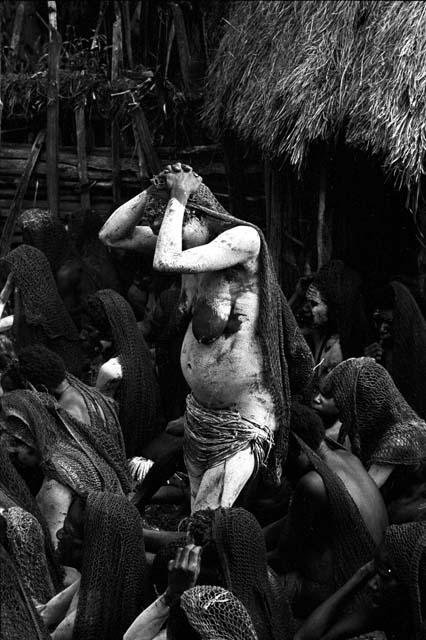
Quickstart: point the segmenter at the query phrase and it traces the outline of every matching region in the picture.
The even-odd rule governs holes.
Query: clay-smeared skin
[[[183,276],[180,309],[181,313],[189,313],[192,317],[184,339],[181,355],[181,364],[184,376],[196,398],[207,406],[220,408],[234,406],[246,417],[274,429],[275,423],[272,399],[263,382],[263,359],[256,331],[258,311],[258,288],[257,259],[249,264],[241,265],[220,271]]]

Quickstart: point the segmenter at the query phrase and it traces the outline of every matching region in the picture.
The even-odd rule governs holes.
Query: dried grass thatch
[[[232,129],[245,139],[256,142],[267,157],[287,156],[294,165],[301,166],[312,142],[324,140],[330,141],[340,134],[347,143],[379,155],[386,169],[394,174],[402,184],[412,185],[418,182],[423,171],[426,146],[426,4],[422,1],[354,0],[236,1],[230,10],[227,29],[209,70],[204,111],[205,120],[217,133]]]

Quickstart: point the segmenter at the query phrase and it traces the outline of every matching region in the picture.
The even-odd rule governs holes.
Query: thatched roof
[[[331,141],[339,134],[349,144],[378,155],[386,168],[406,184],[417,183],[423,170],[426,145],[426,3],[422,1],[354,0],[237,1],[231,7],[226,31],[209,70],[204,115],[206,121],[218,134],[233,129],[244,139],[257,143],[267,157],[287,156],[293,164],[301,166],[312,143],[319,140]]]

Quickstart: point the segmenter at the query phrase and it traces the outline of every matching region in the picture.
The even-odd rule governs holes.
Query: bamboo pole
[[[11,55],[13,63],[13,70],[15,67],[16,59],[18,55],[25,12],[25,2],[19,2],[17,5],[15,15],[12,34],[10,43]]]
[[[114,82],[120,75],[122,68],[123,55],[122,54],[122,33],[121,12],[119,2],[114,1],[115,16],[115,20],[113,24],[112,47],[111,74],[111,81]],[[113,199],[114,204],[117,204],[121,198],[120,175],[120,130],[117,115],[112,119],[111,130],[111,143],[112,165]]]
[[[145,156],[147,166],[151,176],[154,175],[160,171],[161,167],[157,154],[152,144],[151,135],[147,121],[143,111],[139,104],[135,101],[131,106],[131,113],[136,141]]]
[[[80,196],[81,206],[83,210],[90,210],[91,206],[88,175],[86,147],[86,132],[85,109],[83,104],[76,106],[75,113],[76,139],[77,143],[77,166],[80,184]]]
[[[327,250],[325,244],[326,226],[325,219],[326,197],[327,175],[325,162],[322,161],[320,169],[319,194],[318,201],[317,237],[317,269],[319,269],[328,261]]]
[[[106,0],[102,0],[100,4],[100,5],[97,22],[95,29],[94,34],[92,38],[91,50],[95,49],[97,47],[97,43],[99,34],[105,14],[105,12],[107,4]]]
[[[59,68],[61,45],[61,37],[57,29],[57,19],[56,2],[53,0],[48,0],[49,22],[50,31],[49,34],[48,67],[47,110],[47,136],[46,140],[47,168],[48,201],[50,210],[53,215],[59,215],[59,186],[58,163],[59,118]]]
[[[27,160],[25,169],[19,181],[14,198],[11,204],[6,222],[4,226],[0,242],[0,257],[4,257],[8,253],[13,236],[15,225],[18,217],[21,211],[21,206],[32,174],[45,139],[45,130],[39,132],[34,142],[29,156]]]
[[[172,1],[171,6],[173,16],[173,20],[176,32],[176,38],[179,57],[180,68],[185,91],[188,97],[192,95],[192,90],[190,70],[191,64],[191,57],[187,34],[185,24],[184,18],[181,7],[176,3]]]
[[[132,35],[131,22],[130,15],[129,2],[125,1],[122,6],[123,10],[123,23],[124,29],[126,50],[128,63],[130,69],[134,68],[133,67],[133,57],[131,37]]]

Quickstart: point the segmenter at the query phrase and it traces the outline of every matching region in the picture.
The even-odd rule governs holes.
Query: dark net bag
[[[213,540],[217,550],[225,587],[241,602],[250,615],[259,640],[284,640],[291,637],[292,618],[289,604],[283,594],[280,599],[273,592],[269,581],[265,541],[261,527],[254,516],[243,508],[224,509],[220,508],[215,511],[213,527]]]
[[[142,450],[161,430],[159,390],[149,349],[138,326],[133,311],[128,303],[121,295],[110,289],[105,289],[93,294],[88,301],[89,313],[93,313],[100,322],[107,322],[100,329],[111,331],[115,350],[118,356],[123,372],[119,390],[118,400],[120,408],[119,416],[125,443],[127,456],[130,457],[141,454]]]
[[[18,288],[20,302],[22,306],[23,318],[13,326],[20,349],[38,343],[44,345],[56,353],[64,360],[67,370],[76,375],[81,371],[84,361],[78,332],[58,292],[47,257],[39,249],[26,245],[21,245],[12,251],[1,261],[0,265],[7,265],[13,275],[14,285]],[[15,314],[17,302],[15,299]]]
[[[354,452],[367,467],[374,463],[412,466],[423,462],[426,458],[426,424],[408,404],[396,387],[388,372],[372,358],[352,358],[343,362],[327,375],[322,392],[329,397],[333,397],[339,410],[342,423],[339,438],[341,443],[348,434]]]
[[[297,434],[293,433],[293,435],[315,470],[320,476],[327,491],[330,519],[332,526],[332,534],[331,545],[333,557],[334,590],[340,589],[354,574],[357,570],[373,558],[377,546],[370,533],[363,519],[357,506],[339,476],[331,470],[318,454],[313,451]]]
[[[40,466],[45,476],[69,487],[79,495],[86,496],[89,492],[105,490],[121,494],[130,492],[131,481],[124,452],[110,435],[105,432],[77,421],[65,410],[50,395],[26,390],[9,392],[2,399],[2,416],[16,418],[12,424],[8,421],[4,421],[1,427],[37,451],[41,461]]]
[[[230,228],[241,225],[255,228],[259,235],[261,243],[259,258],[259,312],[257,330],[262,351],[265,382],[272,395],[278,427],[274,435],[275,444],[268,461],[270,476],[278,484],[282,474],[282,462],[287,453],[290,415],[291,395],[301,394],[312,378],[314,365],[312,354],[300,330],[278,282],[270,253],[263,233],[257,226],[229,215],[215,197],[207,186],[201,183],[197,191],[189,196],[186,213],[198,213],[228,224]],[[154,184],[148,188],[145,210],[145,215],[149,222],[160,221],[164,215],[170,196],[164,177],[160,175],[153,179]]]
[[[0,544],[0,636],[0,640],[49,640],[50,636],[40,619],[36,611],[30,596],[27,592],[12,560],[2,544]]]
[[[397,387],[408,402],[422,418],[426,418],[426,322],[414,298],[408,289],[401,283],[395,281],[390,283],[394,293],[394,299],[392,329],[392,368],[390,373]]]
[[[424,640],[426,636],[426,553],[426,522],[413,522],[400,525],[391,525],[386,531],[383,545],[392,568],[400,585],[408,595],[410,607],[411,619],[414,633],[413,640]],[[404,618],[409,619],[405,614]]]
[[[71,251],[71,246],[67,231],[64,225],[59,218],[48,210],[37,208],[33,208],[23,211],[19,218],[18,222],[22,229],[24,243],[33,247],[44,253],[50,264],[53,273],[56,273],[60,267],[68,257]]]
[[[78,605],[73,635],[73,640],[119,640],[142,610],[152,601],[149,584],[144,545],[142,521],[136,509],[126,498],[105,492],[89,493],[85,510],[83,563]]]
[[[58,562],[53,546],[49,530],[45,519],[40,510],[36,501],[25,482],[12,464],[8,455],[4,448],[0,446],[0,493],[3,493],[10,501],[14,505],[24,510],[36,518],[43,532],[44,542],[44,551],[48,563],[49,575],[53,583],[56,592],[60,591],[63,587],[63,571]]]
[[[181,607],[185,613],[190,624],[200,635],[203,640],[257,640],[257,636],[249,614],[240,601],[230,592],[220,587],[214,586],[196,586],[183,593],[181,597]]]

